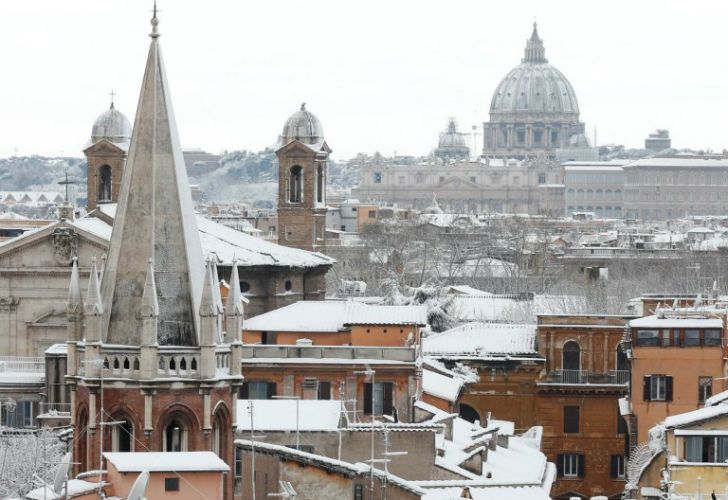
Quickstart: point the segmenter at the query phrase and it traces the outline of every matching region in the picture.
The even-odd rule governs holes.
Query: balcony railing
[[[39,415],[56,415],[63,416],[70,415],[71,411],[71,403],[44,402],[40,402]]]
[[[0,356],[0,372],[12,372],[35,373],[45,373],[45,367],[44,358],[40,357],[24,357]]]
[[[405,362],[414,362],[416,358],[416,350],[411,347],[370,347],[348,346],[309,346],[264,344],[248,345],[243,346],[241,359],[246,360],[259,358],[296,359],[319,359],[325,363],[327,359],[376,360],[381,360]]]
[[[625,370],[612,370],[608,373],[596,373],[585,370],[555,370],[548,373],[541,383],[554,384],[589,385],[625,385],[629,383],[630,378],[629,371]]]

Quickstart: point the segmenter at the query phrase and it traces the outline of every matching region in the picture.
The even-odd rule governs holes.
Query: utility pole
[[[367,365],[366,370],[352,372],[355,374],[364,374],[368,380],[371,380],[371,454],[370,477],[370,490],[373,495],[374,485],[374,476],[375,444],[374,437],[375,415],[375,386],[376,388],[375,377],[376,371],[371,368]]]

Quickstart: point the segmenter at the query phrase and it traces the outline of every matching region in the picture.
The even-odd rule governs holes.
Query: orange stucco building
[[[657,308],[656,314],[633,320],[628,324],[631,343],[631,396],[632,426],[638,442],[646,442],[648,429],[670,416],[698,409],[703,406],[708,397],[725,389],[725,329],[726,310],[715,308]]]

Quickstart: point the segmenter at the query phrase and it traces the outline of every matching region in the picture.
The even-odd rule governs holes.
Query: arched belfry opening
[[[303,198],[303,168],[299,165],[295,165],[290,169],[289,182],[289,203],[301,203]]]
[[[325,180],[324,167],[320,163],[317,167],[316,186],[317,191],[317,195],[316,199],[317,203],[324,203],[325,185]]]
[[[106,164],[99,167],[98,178],[98,188],[97,192],[98,196],[97,198],[98,202],[108,202],[112,201],[112,168]]]

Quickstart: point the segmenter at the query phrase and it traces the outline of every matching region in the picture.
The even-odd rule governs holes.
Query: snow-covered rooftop
[[[93,492],[94,490],[98,490],[99,486],[99,482],[91,482],[80,479],[69,479],[62,490],[60,494],[55,493],[52,487],[47,486],[43,486],[35,489],[26,494],[24,498],[27,500],[54,500],[63,498],[67,495],[68,498],[72,498]],[[107,483],[103,483],[105,486]]]
[[[705,328],[714,328],[723,329],[723,321],[718,318],[675,317],[658,317],[657,314],[636,319],[630,321],[629,326],[633,328],[694,328],[698,329]]]
[[[319,332],[335,332],[342,331],[347,325],[416,325],[423,326],[427,324],[427,315],[426,306],[399,306],[371,305],[359,302],[347,301],[300,301],[285,307],[268,312],[246,320],[245,329],[251,331]]]
[[[719,404],[714,406],[707,406],[703,408],[688,412],[668,417],[665,419],[662,425],[667,428],[671,428],[680,427],[700,422],[709,419],[721,416],[728,415],[728,404]]]
[[[230,467],[212,451],[199,451],[195,452],[107,452],[102,455],[120,472],[141,472],[146,470],[150,472],[204,472],[217,471],[226,472],[230,471]]]
[[[251,431],[251,422],[249,408],[253,407],[253,431],[295,431],[297,427],[296,414],[298,405],[298,430],[303,431],[337,431],[341,410],[341,402],[336,400],[237,400],[237,431]]]
[[[536,326],[525,324],[507,324],[479,323],[475,322],[465,324],[443,332],[431,335],[423,339],[423,352],[427,355],[435,357],[462,355],[480,356],[485,355],[538,355],[535,343],[536,333]]]
[[[452,402],[456,402],[464,383],[462,379],[455,377],[451,377],[426,369],[422,371],[423,377],[423,391],[428,394]]]

